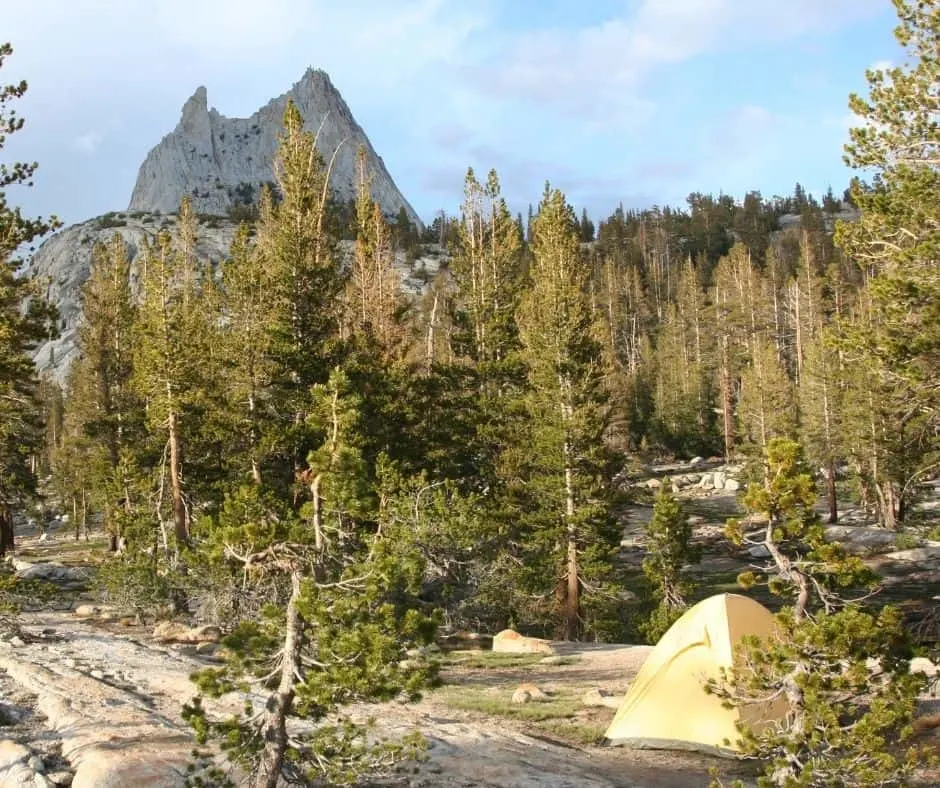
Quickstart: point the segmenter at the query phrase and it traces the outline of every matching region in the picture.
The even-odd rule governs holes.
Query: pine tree
[[[851,96],[850,105],[861,124],[852,130],[845,158],[849,166],[875,169],[876,175],[870,186],[855,180],[851,195],[861,211],[860,221],[837,228],[837,243],[869,273],[870,319],[846,334],[845,352],[857,361],[857,375],[872,375],[865,386],[890,421],[882,428],[873,424],[874,438],[881,431],[904,433],[904,440],[881,441],[888,454],[879,462],[880,468],[907,466],[885,486],[874,479],[882,519],[891,527],[904,518],[905,490],[936,463],[940,449],[936,437],[940,414],[940,327],[940,268],[937,264],[940,247],[940,188],[936,86],[940,77],[940,10],[933,3],[894,0],[899,20],[895,33],[908,58],[904,66],[868,72],[869,97]],[[932,436],[926,443],[917,436]]]
[[[357,334],[369,343],[374,343],[383,363],[387,365],[405,359],[409,350],[409,328],[404,319],[406,306],[402,293],[401,277],[394,267],[395,260],[391,232],[379,205],[373,199],[371,191],[372,177],[366,170],[365,149],[360,149],[357,159],[358,165],[359,192],[356,204],[356,242],[350,278],[346,288],[348,333]]]
[[[414,738],[398,743],[366,741],[367,729],[342,716],[337,723],[326,718],[351,702],[389,700],[403,692],[412,697],[434,677],[435,665],[423,659],[404,659],[410,649],[426,645],[434,633],[434,621],[416,610],[415,594],[423,569],[420,559],[363,528],[376,505],[360,450],[359,402],[343,372],[337,368],[326,383],[312,388],[308,419],[320,442],[309,454],[303,478],[311,490],[311,501],[297,514],[255,484],[235,489],[228,497],[210,536],[222,560],[242,566],[249,577],[255,568],[277,573],[290,584],[285,607],[270,610],[259,620],[244,621],[224,640],[230,656],[222,668],[203,671],[196,679],[202,693],[215,697],[249,680],[270,694],[261,712],[220,721],[209,718],[198,698],[183,711],[202,741],[218,737],[224,751],[249,771],[253,788],[273,788],[285,777],[294,781],[323,781],[339,785],[353,784],[366,775],[386,773],[399,759],[415,754]],[[317,723],[311,733],[288,735],[287,722],[295,716]]]
[[[261,198],[256,243],[259,261],[272,284],[267,310],[269,318],[266,329],[270,334],[270,355],[274,364],[271,380],[274,421],[270,438],[276,437],[280,483],[291,485],[295,474],[301,471],[312,439],[306,426],[307,400],[311,385],[325,382],[339,349],[339,297],[344,285],[344,276],[335,256],[335,240],[330,233],[327,218],[330,197],[329,172],[337,151],[326,165],[317,148],[315,136],[304,130],[304,121],[297,107],[289,101],[282,120],[284,125],[275,162],[275,180],[279,201],[266,189]]]
[[[792,437],[796,426],[794,394],[791,383],[779,361],[775,348],[770,341],[761,336],[751,341],[752,349],[750,363],[741,374],[741,391],[738,406],[738,421],[741,434],[745,441],[744,449],[763,457],[771,438]]]
[[[222,271],[222,310],[227,319],[221,334],[224,374],[221,379],[224,385],[232,425],[230,451],[235,458],[243,458],[236,471],[249,476],[257,485],[262,482],[262,468],[268,447],[265,441],[267,424],[272,420],[269,388],[274,375],[274,364],[271,355],[272,336],[268,308],[274,292],[274,283],[260,256],[250,243],[250,227],[244,223],[238,229],[232,243],[228,260]]]
[[[776,438],[768,443],[766,461],[768,473],[765,483],[751,483],[742,502],[753,520],[759,517],[760,535],[752,534],[744,521],[729,519],[727,533],[735,543],[761,544],[770,556],[766,577],[771,591],[784,597],[790,603],[776,617],[778,631],[770,639],[745,638],[740,645],[738,669],[707,688],[732,705],[784,698],[789,708],[783,725],[740,726],[742,752],[763,759],[767,768],[757,784],[767,787],[904,784],[923,754],[906,744],[923,679],[909,674],[910,645],[897,610],[885,605],[876,616],[845,595],[872,585],[875,579],[859,558],[848,556],[841,545],[826,542],[823,529],[813,509],[816,496],[814,484],[803,463],[801,448],[794,442]],[[746,587],[760,579],[750,571],[739,578]]]
[[[183,466],[187,442],[197,432],[197,422],[192,416],[191,408],[199,393],[200,374],[206,361],[205,352],[206,336],[199,331],[203,316],[199,316],[198,295],[186,249],[175,245],[171,235],[165,231],[158,236],[155,246],[146,246],[143,253],[142,294],[135,331],[133,364],[135,388],[146,404],[147,417],[152,433],[166,437],[164,457],[158,469],[160,491],[164,488],[164,477],[169,487],[176,550],[189,543],[191,517],[184,493]],[[185,208],[186,198],[180,215],[184,239],[188,231],[186,225],[192,218]]]
[[[465,194],[458,237],[459,241],[450,267],[457,290],[459,323],[467,326],[467,355],[486,372],[487,368],[505,360],[517,346],[515,315],[520,293],[522,246],[514,220],[501,194],[498,178],[494,170],[490,172],[485,186],[480,184],[471,168],[465,178]]]
[[[38,165],[18,162],[11,165],[0,164],[0,556],[13,547],[13,507],[21,503],[35,491],[35,481],[31,466],[31,456],[42,444],[41,408],[37,398],[37,379],[30,352],[54,332],[54,315],[43,299],[37,283],[17,275],[21,260],[15,256],[21,247],[59,225],[57,220],[29,219],[7,202],[6,189],[11,186],[30,185]],[[24,122],[10,105],[25,94],[28,85],[22,80],[19,84],[0,86],[0,150],[8,137],[22,128]],[[12,50],[10,44],[0,44],[0,69]],[[21,308],[25,300],[28,305],[25,310]]]
[[[647,556],[643,562],[643,573],[652,586],[657,605],[643,630],[651,642],[656,642],[688,607],[687,598],[691,585],[681,577],[681,570],[686,564],[697,563],[702,551],[691,544],[692,527],[680,503],[675,497],[671,482],[667,479],[656,496],[652,517],[646,528],[647,541],[646,548]]]
[[[562,193],[547,186],[533,224],[531,285],[523,300],[518,317],[531,390],[527,407],[533,433],[528,448],[531,479],[529,485],[540,520],[533,538],[546,547],[549,565],[556,579],[556,609],[565,639],[577,639],[582,633],[584,611],[582,597],[586,584],[609,576],[618,538],[611,516],[609,488],[605,486],[602,451],[606,417],[606,398],[602,386],[605,374],[602,352],[594,337],[586,291],[589,269],[580,253],[576,220]]]
[[[828,335],[820,334],[813,338],[806,348],[798,389],[799,405],[799,432],[807,453],[824,472],[826,479],[827,494],[830,524],[838,520],[838,509],[836,487],[836,466],[844,457],[845,440],[843,436],[844,400],[844,391],[838,355]]]
[[[123,538],[120,509],[127,515],[144,502],[133,500],[131,480],[121,474],[127,469],[126,454],[138,451],[144,434],[143,410],[132,384],[133,366],[133,335],[137,312],[130,286],[130,267],[123,238],[117,232],[107,244],[99,244],[93,251],[89,278],[82,287],[83,322],[79,329],[77,343],[80,359],[74,363],[69,376],[63,460],[80,458],[84,481],[89,490],[90,504],[104,515],[105,527],[111,537],[113,550]]]

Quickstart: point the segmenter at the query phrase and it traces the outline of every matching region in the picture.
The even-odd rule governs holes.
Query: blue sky
[[[328,71],[404,194],[427,220],[439,209],[457,212],[467,165],[481,173],[496,167],[514,211],[538,201],[545,179],[564,190],[573,204],[602,219],[621,202],[628,208],[681,203],[690,192],[787,194],[798,180],[811,192],[842,191],[852,173],[841,164],[841,149],[853,120],[847,108],[848,93],[865,89],[864,69],[900,58],[892,35],[895,19],[890,0],[517,0],[177,0],[8,0],[0,39],[12,41],[15,52],[0,71],[0,83],[27,78],[30,92],[16,107],[28,124],[0,153],[0,161],[38,160],[41,166],[34,189],[11,191],[9,198],[32,214],[56,213],[69,223],[126,207],[144,155],[177,124],[183,103],[199,85],[207,86],[210,105],[229,116],[247,116],[298,80],[309,65]]]

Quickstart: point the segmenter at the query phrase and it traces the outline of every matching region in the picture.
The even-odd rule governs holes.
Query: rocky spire
[[[373,174],[373,196],[386,214],[395,217],[403,206],[411,220],[420,225],[419,218],[398,189],[384,165],[326,72],[309,68],[287,94],[274,99],[248,118],[228,118],[209,108],[206,87],[199,87],[183,106],[180,122],[148,155],[140,168],[129,206],[131,211],[172,213],[176,211],[182,197],[188,193],[197,212],[225,216],[233,204],[256,198],[262,184],[273,180],[273,165],[283,113],[288,98],[293,99],[304,118],[308,130],[319,132],[318,147],[326,160],[338,149],[331,181],[336,197],[344,202],[356,198],[356,152],[361,145],[366,149],[368,166]]]

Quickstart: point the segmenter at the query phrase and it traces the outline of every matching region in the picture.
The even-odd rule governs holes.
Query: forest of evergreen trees
[[[196,218],[184,200],[172,233],[163,231],[140,253],[134,279],[121,235],[96,249],[84,296],[79,352],[63,392],[29,372],[28,352],[47,331],[49,313],[34,293],[27,312],[18,307],[32,286],[15,276],[14,250],[49,228],[0,203],[0,552],[13,545],[13,512],[29,505],[41,477],[79,522],[102,523],[116,555],[100,570],[103,586],[144,614],[168,604],[226,623],[232,660],[200,677],[202,692],[220,694],[247,675],[266,676],[272,699],[251,722],[210,722],[198,702],[186,712],[200,734],[217,736],[255,770],[259,786],[304,767],[341,782],[365,756],[375,766],[402,753],[389,744],[357,751],[351,727],[323,725],[304,747],[287,741],[283,717],[298,710],[318,721],[351,699],[391,699],[434,681],[434,664],[404,657],[432,640],[436,626],[516,629],[568,639],[615,640],[637,632],[635,598],[618,557],[630,473],[657,457],[717,456],[748,463],[750,478],[767,496],[749,493],[753,508],[817,550],[814,533],[792,526],[791,507],[811,518],[814,498],[788,474],[810,467],[828,500],[828,520],[835,522],[845,485],[886,529],[904,529],[920,487],[940,462],[940,269],[938,263],[937,10],[929,4],[901,4],[901,40],[913,55],[913,67],[869,74],[871,97],[851,99],[861,122],[845,152],[850,165],[876,170],[872,181],[854,180],[844,202],[827,193],[821,204],[799,187],[785,200],[692,194],[685,209],[617,210],[596,224],[549,184],[526,222],[509,212],[495,171],[482,182],[469,170],[459,217],[436,219],[424,236],[386,219],[371,198],[368,173],[360,169],[360,198],[348,216],[356,242],[349,266],[340,265],[339,236],[328,205],[327,172],[295,106],[288,109],[273,181],[217,271],[196,254]],[[422,241],[445,241],[450,259],[419,300],[402,295],[394,254]],[[794,559],[779,574],[787,582],[826,572],[835,555],[823,552],[810,569]],[[321,747],[342,755],[313,767],[295,754]],[[26,181],[32,170],[20,167],[0,173],[0,187]],[[26,88],[24,84],[0,93],[0,112]]]

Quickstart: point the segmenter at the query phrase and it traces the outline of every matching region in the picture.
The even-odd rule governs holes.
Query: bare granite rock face
[[[285,94],[272,100],[249,118],[228,118],[209,108],[206,87],[199,87],[183,108],[180,123],[148,155],[140,169],[128,210],[133,211],[172,213],[176,211],[183,196],[191,195],[195,212],[226,216],[231,206],[256,200],[263,184],[273,181],[273,164],[287,101],[292,98],[304,118],[306,128],[318,135],[318,148],[327,163],[336,152],[331,179],[335,195],[341,202],[355,198],[357,192],[356,157],[360,145],[366,149],[368,170],[373,174],[373,196],[386,215],[396,216],[403,206],[411,221],[421,226],[420,219],[396,186],[382,161],[325,72],[309,68],[300,81]]]
[[[61,230],[45,241],[30,260],[28,274],[42,283],[46,298],[57,307],[59,315],[59,337],[41,345],[33,355],[37,368],[62,384],[69,366],[76,355],[77,332],[82,318],[81,289],[89,275],[93,249],[99,243],[107,243],[116,232],[123,238],[131,265],[131,286],[135,293],[138,273],[136,261],[145,242],[154,243],[159,232],[164,230],[176,237],[176,216],[136,212],[108,214]],[[227,259],[238,224],[226,218],[203,215],[199,217],[197,228],[197,253],[200,260],[216,269]],[[401,276],[403,292],[413,296],[419,295],[437,272],[445,253],[439,246],[427,246],[423,256],[413,263],[408,262],[403,251],[397,255],[396,266]],[[352,254],[353,243],[344,241],[339,243],[340,264]]]
[[[44,286],[46,299],[58,308],[60,336],[39,346],[33,356],[39,370],[51,374],[60,384],[64,382],[65,374],[76,353],[77,333],[81,318],[81,288],[89,275],[93,249],[99,243],[107,243],[116,232],[123,238],[131,264],[132,286],[136,282],[137,270],[134,264],[145,241],[154,243],[159,232],[165,230],[176,236],[176,217],[143,214],[109,214],[63,229],[44,242],[30,261],[28,273]],[[214,219],[200,221],[198,227],[197,251],[200,257],[215,266],[227,257],[237,226],[232,220]]]

